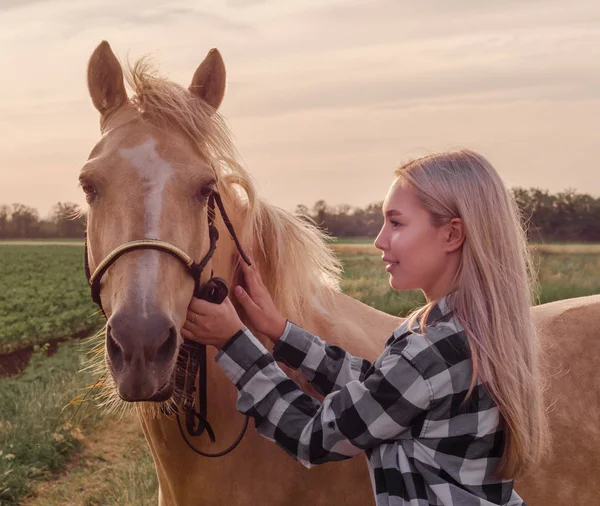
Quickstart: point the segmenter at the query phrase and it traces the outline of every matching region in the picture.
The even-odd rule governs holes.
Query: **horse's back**
[[[600,471],[600,295],[558,301],[534,307],[534,315],[539,328],[543,351],[543,361],[547,386],[546,392],[551,438],[551,454],[525,477],[517,481],[516,488],[530,506],[586,505],[600,504],[600,497],[595,484]]]

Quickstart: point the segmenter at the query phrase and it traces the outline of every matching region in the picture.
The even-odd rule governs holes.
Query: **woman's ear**
[[[464,224],[461,218],[455,218],[449,221],[445,226],[445,232],[444,236],[445,242],[445,248],[446,252],[450,253],[455,251],[459,249],[463,244],[466,236],[465,233]]]

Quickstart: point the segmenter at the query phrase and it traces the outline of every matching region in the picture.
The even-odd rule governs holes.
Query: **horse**
[[[209,201],[214,192],[219,193],[241,246],[250,252],[281,314],[333,344],[368,359],[377,358],[390,334],[403,320],[374,309],[343,294],[338,286],[342,268],[319,229],[307,220],[272,205],[262,198],[251,175],[241,166],[228,129],[218,110],[225,93],[226,68],[218,49],[211,49],[197,68],[187,89],[155,74],[143,58],[125,72],[105,40],[94,51],[88,63],[88,87],[93,104],[100,113],[101,137],[80,172],[80,182],[89,204],[85,258],[92,272],[118,247],[135,240],[164,241],[197,260],[207,255],[211,241],[208,232]],[[274,444],[250,429],[234,451],[215,460],[198,455],[184,442],[173,413],[174,378],[183,341],[180,332],[196,282],[179,259],[165,251],[132,248],[111,264],[98,284],[98,299],[107,318],[105,333],[98,346],[99,365],[107,379],[103,385],[107,405],[133,405],[154,460],[159,483],[159,506],[216,505],[363,505],[375,503],[364,456],[306,469]],[[547,396],[554,453],[515,485],[530,506],[588,505],[598,501],[593,482],[600,473],[600,428],[600,378],[595,367],[600,361],[600,295],[533,307],[549,367]],[[216,439],[212,444],[204,434],[197,445],[207,451],[223,451],[237,436],[245,418],[235,410],[236,389],[214,363],[215,350],[207,349],[208,416]],[[221,238],[198,283],[206,283],[211,270],[232,286],[241,282],[240,256],[222,217],[213,217]],[[307,382],[294,371],[285,370],[306,391],[314,394]],[[125,87],[125,77],[134,91],[130,98]],[[256,332],[257,337],[269,348],[269,341]]]

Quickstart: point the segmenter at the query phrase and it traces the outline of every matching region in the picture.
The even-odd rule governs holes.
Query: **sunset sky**
[[[186,86],[210,47],[219,47],[228,69],[228,87],[221,111],[229,122],[244,164],[253,173],[266,199],[291,211],[300,203],[310,207],[317,199],[360,206],[383,199],[396,165],[415,156],[450,148],[469,147],[487,156],[510,186],[540,187],[554,192],[571,188],[600,197],[600,2],[596,0],[504,0],[500,1],[462,0],[423,2],[396,0],[234,0],[192,1],[125,0],[0,0],[0,204],[23,203],[37,208],[44,217],[56,201],[86,202],[77,184],[78,171],[99,138],[98,115],[87,94],[86,73],[87,60],[100,40],[106,39],[123,62],[151,53],[163,74]]]

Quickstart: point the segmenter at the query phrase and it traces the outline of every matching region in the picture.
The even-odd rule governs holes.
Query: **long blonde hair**
[[[416,193],[420,202],[429,213],[434,226],[440,226],[455,218],[462,218],[466,237],[462,248],[461,261],[454,280],[450,304],[468,339],[472,358],[473,371],[469,396],[479,378],[496,402],[503,417],[505,436],[503,454],[496,472],[504,478],[517,478],[540,459],[547,445],[547,421],[543,403],[540,364],[540,347],[531,312],[535,285],[532,263],[517,206],[493,166],[482,156],[468,149],[431,155],[414,160],[397,169],[396,177]],[[427,315],[436,301],[432,301],[410,316],[412,320],[419,319],[424,327]]]

